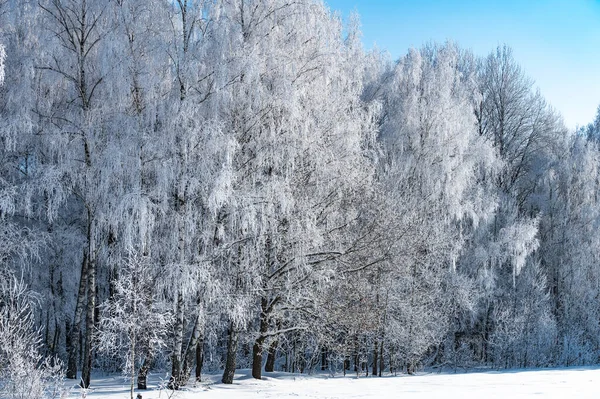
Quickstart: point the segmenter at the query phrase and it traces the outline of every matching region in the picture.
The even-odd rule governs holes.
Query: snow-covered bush
[[[40,331],[35,327],[33,308],[36,298],[23,281],[18,279],[8,271],[0,271],[0,392],[4,392],[2,398],[13,399],[28,399],[32,398],[49,399],[66,397],[67,391],[63,386],[63,363],[57,358],[50,357],[46,358],[40,353],[41,339]]]

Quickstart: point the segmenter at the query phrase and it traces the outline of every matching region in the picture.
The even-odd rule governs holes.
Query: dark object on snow
[[[135,398],[138,399],[142,399],[142,395],[138,393],[137,397]]]

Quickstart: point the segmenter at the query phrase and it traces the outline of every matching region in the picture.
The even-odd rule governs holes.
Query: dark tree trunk
[[[372,374],[373,376],[377,376],[378,374],[378,343],[376,339],[374,343],[373,360],[373,369]]]
[[[253,378],[258,379],[262,379],[262,362],[263,358],[262,353],[262,347],[264,343],[265,338],[259,336],[256,340],[253,346],[253,353],[252,374]]]
[[[77,366],[79,354],[79,344],[82,319],[85,301],[87,281],[87,275],[88,271],[87,264],[88,259],[86,251],[84,251],[81,268],[81,273],[76,306],[73,322],[70,327],[70,330],[66,337],[66,343],[68,354],[68,360],[67,364],[66,377],[70,379],[77,379]]]
[[[276,338],[271,344],[268,349],[267,358],[265,366],[265,372],[273,372],[275,363],[278,344],[278,340]]]
[[[359,338],[355,337],[354,342],[354,362],[354,370],[356,374],[358,378],[360,372],[359,355],[359,348],[358,339]]]
[[[228,337],[228,342],[226,359],[226,363],[222,379],[222,383],[227,384],[232,384],[236,368],[236,361],[238,341],[238,331],[235,330],[232,322],[230,325]]]
[[[326,370],[328,366],[327,363],[327,349],[324,347],[322,347],[321,350],[321,371],[322,371]]]
[[[168,384],[168,388],[174,390],[178,390],[182,382],[182,378],[181,367],[182,367],[181,356],[183,341],[184,315],[184,303],[183,294],[179,290],[177,301],[176,315],[175,334],[171,357],[172,363],[172,370],[170,379]]]
[[[204,357],[203,346],[204,348],[204,340],[202,339],[197,343],[196,350],[196,364],[195,375],[196,381],[200,382],[201,381],[201,377]]]
[[[147,354],[145,358],[143,363],[138,372],[137,382],[138,388],[143,390],[147,389],[147,376],[150,369],[152,367],[153,357],[152,355]]]
[[[88,255],[89,259],[88,264],[88,275],[87,279],[88,284],[87,293],[88,300],[86,312],[86,329],[84,349],[84,355],[82,373],[82,379],[81,384],[83,388],[87,388],[90,386],[93,357],[94,325],[95,319],[96,287],[96,271],[93,248],[90,248]],[[89,240],[93,239],[90,234]]]
[[[54,324],[56,327],[54,335],[53,334],[52,353],[54,355],[58,354],[57,353],[61,338],[61,333],[60,324],[58,319],[55,315],[54,322]]]
[[[294,335],[293,339],[292,354],[291,359],[291,363],[290,368],[292,373],[295,373],[296,371],[296,347],[297,341],[296,343],[296,338]]]
[[[379,377],[381,377],[384,369],[384,357],[383,344],[383,340],[380,345],[380,349],[379,360],[380,361],[379,366]]]
[[[268,303],[266,298],[261,298],[261,309],[259,330],[259,334],[253,345],[253,351],[252,374],[253,378],[258,379],[262,379],[262,359],[263,345],[266,338],[266,334],[268,330],[268,320],[269,314]]]

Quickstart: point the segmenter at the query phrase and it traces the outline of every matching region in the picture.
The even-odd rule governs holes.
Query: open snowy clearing
[[[241,398],[325,398],[329,399],[376,398],[443,398],[447,399],[494,398],[596,398],[600,397],[600,369],[582,368],[544,370],[489,372],[458,374],[422,374],[415,376],[404,376],[379,378],[365,377],[360,378],[339,376],[334,378],[324,375],[309,376],[296,374],[270,373],[261,381],[252,379],[246,370],[240,371],[232,385],[220,384],[220,375],[208,375],[203,383],[175,393],[158,389],[160,377],[154,376],[149,390],[140,392],[144,399]],[[106,377],[93,379],[93,389],[87,394],[87,398],[124,399],[130,397],[127,383],[122,377]],[[81,396],[81,392],[75,388],[70,396],[74,398]]]

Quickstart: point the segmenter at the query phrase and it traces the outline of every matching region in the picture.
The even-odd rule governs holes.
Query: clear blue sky
[[[370,49],[375,42],[379,48],[388,50],[395,60],[403,55],[411,47],[417,48],[430,41],[453,40],[463,47],[472,49],[477,55],[486,55],[498,45],[506,43],[513,49],[515,58],[524,69],[527,75],[533,78],[548,102],[562,114],[566,125],[571,128],[591,122],[600,103],[600,0],[438,0],[325,0],[331,9],[339,11],[346,21],[351,11],[357,11],[361,17],[364,45]]]

